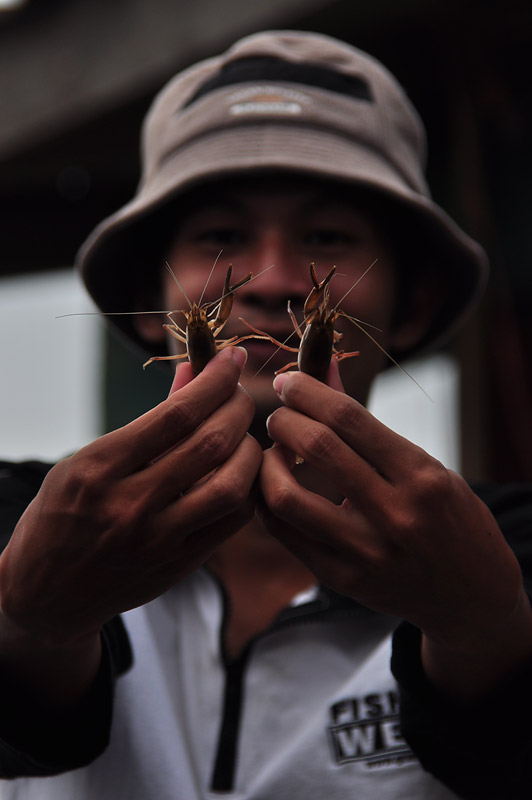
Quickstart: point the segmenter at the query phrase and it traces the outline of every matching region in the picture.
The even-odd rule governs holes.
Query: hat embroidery
[[[280,87],[264,86],[255,86],[233,93],[229,99],[229,114],[236,116],[250,114],[265,114],[296,115],[301,114],[303,110],[302,105],[309,100],[304,94]]]

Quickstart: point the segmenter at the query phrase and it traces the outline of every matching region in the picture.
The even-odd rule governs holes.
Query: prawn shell
[[[333,352],[334,334],[333,326],[329,321],[315,320],[308,325],[303,334],[298,354],[298,369],[322,382],[326,382],[328,372]]]
[[[200,325],[193,320],[188,322],[186,337],[187,350],[192,369],[196,376],[204,369],[207,364],[217,353],[217,347],[215,339],[209,325]]]

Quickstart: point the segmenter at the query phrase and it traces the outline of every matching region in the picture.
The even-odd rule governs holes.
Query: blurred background
[[[57,317],[92,308],[71,269],[78,246],[97,223],[131,197],[138,179],[138,129],[153,95],[172,74],[196,60],[218,53],[238,37],[266,28],[295,28],[324,32],[351,42],[381,59],[404,85],[426,124],[429,142],[429,178],[435,198],[489,251],[492,267],[490,287],[482,306],[455,340],[431,359],[406,365],[433,398],[433,404],[401,372],[389,370],[374,395],[372,408],[383,420],[471,479],[532,480],[532,222],[532,106],[530,99],[532,4],[527,0],[334,0],[197,0],[193,3],[180,0],[0,0],[0,458],[58,458],[103,432],[125,423],[166,396],[169,380],[163,371],[142,372],[140,358],[112,336],[99,316]]]

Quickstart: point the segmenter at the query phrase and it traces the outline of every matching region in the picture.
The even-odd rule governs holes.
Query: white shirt
[[[390,671],[391,632],[397,621],[354,606],[352,612],[296,615],[305,608],[299,604],[283,621],[254,640],[246,656],[226,673],[221,647],[224,606],[222,591],[211,574],[201,569],[156,600],[123,616],[135,656],[132,669],[117,680],[111,741],[107,750],[89,766],[53,777],[0,781],[1,800],[214,800],[223,796],[236,800],[422,800],[449,800],[457,796],[422,769],[399,732],[396,684]],[[226,784],[222,794],[212,784],[223,720],[235,722],[233,734],[225,738],[227,748],[217,780]],[[235,692],[223,713],[228,673]],[[312,596],[298,598],[301,603],[313,602]],[[241,697],[240,714],[234,713]]]

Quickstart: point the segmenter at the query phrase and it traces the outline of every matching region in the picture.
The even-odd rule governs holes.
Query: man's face
[[[229,181],[197,198],[181,222],[166,258],[191,302],[211,301],[221,297],[228,263],[233,265],[232,283],[236,282],[250,272],[255,275],[268,270],[235,292],[232,314],[219,339],[250,333],[239,317],[295,348],[300,341],[287,312],[288,299],[299,322],[303,322],[303,304],[312,286],[308,265],[314,261],[320,281],[334,264],[337,271],[330,284],[330,308],[340,301],[339,308],[366,324],[370,333],[387,349],[392,342],[390,326],[395,303],[396,280],[393,256],[376,223],[359,207],[348,202],[328,184],[285,178]],[[340,316],[334,327],[344,335],[339,348],[348,351],[359,350],[361,355],[341,362],[341,375],[346,391],[360,401],[365,403],[372,380],[381,368],[385,358],[377,346],[350,321]],[[269,342],[250,339],[243,343],[249,355],[241,382],[254,397],[259,414],[267,414],[279,404],[272,385],[273,373],[289,362],[297,360],[297,354],[277,348]],[[171,275],[164,273],[164,308],[187,309],[188,303]],[[370,265],[377,261],[351,292],[346,294]],[[172,339],[170,345],[174,352],[183,351],[180,343]],[[184,326],[184,317],[177,313],[176,320]],[[221,250],[221,254],[210,278],[211,270]]]

